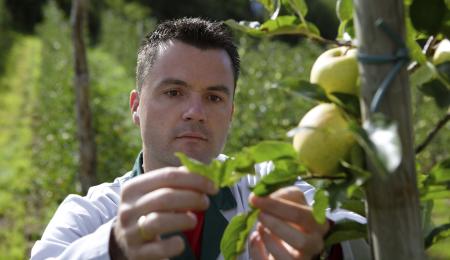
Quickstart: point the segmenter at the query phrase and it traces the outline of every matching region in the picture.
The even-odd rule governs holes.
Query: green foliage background
[[[11,14],[5,3],[11,5],[12,1],[0,0],[0,259],[26,259],[34,242],[39,238],[57,206],[67,194],[80,192],[77,176],[77,150],[73,85],[73,65],[70,29],[67,9],[71,1],[35,1],[42,5],[42,16],[36,26],[21,30],[27,23],[14,27],[11,17],[19,17],[17,13]],[[164,15],[164,8],[153,10],[147,6],[141,6],[140,1],[104,0],[94,4],[103,8],[91,19],[99,24],[96,32],[86,36],[90,45],[88,53],[91,82],[91,102],[94,119],[98,156],[97,173],[100,181],[110,181],[128,171],[140,149],[139,131],[131,122],[128,106],[128,94],[134,86],[135,53],[140,40]],[[242,58],[242,72],[236,95],[236,110],[228,143],[224,152],[231,153],[262,140],[289,140],[285,132],[297,125],[301,117],[314,104],[282,91],[282,80],[295,75],[307,80],[313,61],[325,49],[306,40],[283,38],[275,40],[258,40],[237,34],[236,38]],[[430,98],[425,97],[414,89],[416,142],[423,140],[430,128],[445,112],[438,109]],[[440,159],[449,155],[447,146],[450,142],[447,125],[447,134],[440,134],[418,159],[418,163],[425,173]],[[449,221],[448,199],[439,205],[435,218],[437,222]],[[437,259],[450,257],[444,245],[429,253]],[[232,11],[248,5],[236,0],[236,4],[221,13],[226,18],[233,17]],[[320,1],[319,8],[328,7],[327,12],[333,14],[334,1]],[[249,14],[249,10],[235,12],[234,17],[242,20]],[[322,21],[327,27],[334,21]],[[211,3],[211,11],[219,8]]]

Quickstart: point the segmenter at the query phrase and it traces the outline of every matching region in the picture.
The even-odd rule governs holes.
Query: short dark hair
[[[180,19],[166,21],[158,25],[154,31],[146,36],[142,42],[138,52],[136,75],[137,90],[140,92],[143,84],[154,62],[157,55],[159,46],[164,43],[170,40],[177,40],[201,49],[222,49],[226,51],[230,58],[234,75],[234,79],[235,87],[239,75],[240,65],[240,60],[236,45],[234,44],[231,31],[223,22],[214,22],[198,18],[182,18]]]

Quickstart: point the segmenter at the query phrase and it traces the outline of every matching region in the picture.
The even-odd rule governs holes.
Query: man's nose
[[[187,104],[187,105],[182,116],[184,120],[190,120],[202,122],[206,121],[206,110],[205,105],[201,97],[192,97]]]

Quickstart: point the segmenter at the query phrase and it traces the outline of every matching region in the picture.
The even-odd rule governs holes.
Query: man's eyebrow
[[[157,86],[157,88],[160,88],[169,85],[177,85],[183,87],[191,87],[188,83],[182,80],[174,78],[164,78]],[[209,91],[217,91],[222,92],[228,96],[230,96],[231,95],[230,90],[227,86],[223,85],[214,85],[207,87],[208,92]]]
[[[208,87],[207,86],[207,90],[212,91],[217,91],[222,92],[228,96],[230,96],[231,95],[230,90],[229,88],[223,85],[216,85]]]
[[[182,80],[174,78],[166,78],[160,82],[159,83],[157,87],[162,87],[168,85],[177,85],[185,87],[189,87],[190,85],[186,82]]]

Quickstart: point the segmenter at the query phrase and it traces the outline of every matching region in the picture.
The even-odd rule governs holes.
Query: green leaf
[[[362,216],[365,216],[365,204],[363,200],[345,200],[345,201],[341,203],[340,208],[345,209],[358,214]]]
[[[409,55],[410,53],[411,58],[420,64],[425,64],[427,61],[427,59],[420,46],[416,41],[417,33],[412,24],[410,17],[406,17],[406,44],[409,50]]]
[[[382,175],[384,175],[388,174],[388,171],[380,157],[377,152],[375,146],[369,137],[369,136],[365,129],[360,126],[357,122],[353,121],[351,121],[349,125],[349,128],[358,143],[362,148],[376,168],[378,173]]]
[[[447,82],[447,85],[450,81],[450,61],[446,61],[446,62],[441,63],[436,66],[437,71],[442,78]]]
[[[355,222],[346,220],[346,221],[337,222],[331,227],[330,231],[325,239],[325,247],[329,247],[335,244],[339,243],[343,241],[358,239],[363,238],[367,238],[367,231],[366,224],[362,224]]]
[[[203,176],[209,179],[214,182],[217,187],[222,187],[231,186],[240,180],[240,178],[248,174],[250,172],[242,172],[236,171],[237,164],[237,160],[233,158],[229,158],[223,162],[218,160],[214,160],[208,165],[204,164],[181,153],[176,153],[176,155],[180,160],[183,165],[187,167],[190,172]]]
[[[258,163],[268,161],[281,159],[286,158],[297,158],[297,153],[294,149],[291,143],[278,141],[263,141],[251,147],[244,148],[243,151],[245,153],[252,159],[254,163]]]
[[[279,189],[280,188],[292,185],[298,180],[299,173],[295,171],[287,171],[276,168],[268,174],[262,177],[260,181],[253,187],[252,192],[257,196],[265,196]]]
[[[331,210],[333,210],[339,207],[342,203],[348,199],[348,193],[347,189],[353,186],[352,181],[353,180],[347,179],[345,181],[341,182],[332,182],[320,188],[327,190],[329,199],[329,206]]]
[[[434,204],[434,201],[430,200],[423,202],[420,203],[420,208],[422,224],[422,229],[425,234],[427,234],[431,231],[433,227],[432,216]]]
[[[295,78],[291,77],[286,79],[281,82],[282,89],[286,91],[300,96],[307,99],[319,102],[330,102],[330,101],[325,92],[321,87],[316,84],[313,84],[308,81],[299,78]]]
[[[288,4],[296,13],[304,17],[307,15],[308,9],[306,2],[303,0],[283,0],[284,5],[285,4]]]
[[[316,221],[320,224],[324,224],[326,220],[326,209],[328,208],[329,202],[328,192],[322,189],[317,189],[314,196],[313,213],[313,215]]]
[[[354,39],[355,37],[355,31],[353,22],[353,18],[349,20],[341,21],[339,26],[338,28],[338,32],[337,39],[342,39],[347,40],[349,39],[344,39],[344,34],[346,33],[351,37],[349,38]]]
[[[329,97],[331,101],[341,108],[347,113],[351,115],[355,118],[357,119],[361,118],[360,105],[359,97],[356,96],[351,94],[345,93],[336,92],[332,92]]]
[[[261,31],[266,33],[266,36],[271,36],[287,34],[301,34],[312,37],[318,36],[318,31],[317,26],[314,30],[310,30],[309,26],[311,25],[310,23],[306,24],[300,22],[296,16],[279,16],[273,20],[269,20],[263,23],[259,29]]]
[[[268,37],[272,36],[289,34],[300,35],[304,35],[311,38],[315,38],[320,37],[320,33],[317,27],[311,23],[302,23],[294,16],[278,16],[277,18],[272,20],[268,20],[261,25],[257,22],[241,21],[239,23],[233,20],[229,20],[225,21],[227,25],[234,29],[242,31],[252,36],[259,37],[265,36]]]
[[[435,103],[439,108],[443,109],[447,108],[450,104],[450,91],[440,80],[436,79],[433,80],[428,82],[419,87],[419,89],[423,94],[427,96],[432,97]]]
[[[420,199],[421,201],[436,200],[442,199],[446,199],[450,198],[450,190],[448,190],[446,186],[442,185],[443,186],[433,186],[434,189],[427,190],[425,194],[421,194]]]
[[[410,76],[411,87],[418,87],[422,85],[427,82],[431,81],[431,80],[436,78],[434,70],[429,66],[425,65],[422,65],[414,71]]]
[[[349,169],[352,176],[355,181],[356,186],[360,186],[364,184],[370,179],[371,175],[371,173],[356,165],[352,165],[344,161],[340,163],[344,168]],[[351,196],[351,194],[348,195]]]
[[[244,32],[245,33],[249,35],[257,37],[261,37],[265,35],[266,33],[259,30],[260,24],[259,22],[255,21],[242,21],[238,23],[234,20],[230,19],[225,21],[225,23],[233,29]]]
[[[220,187],[220,168],[217,167],[217,164],[213,164],[207,165],[194,159],[187,157],[185,154],[177,152],[176,155],[180,160],[183,165],[187,167],[190,172],[203,176],[209,179],[214,182],[214,184],[218,187]]]
[[[338,17],[341,22],[344,21],[346,21],[352,19],[353,15],[353,4],[352,0],[337,0],[336,5],[336,12]]]
[[[275,11],[275,4],[274,4],[276,0],[257,0],[258,2],[262,4],[267,11],[271,14]]]
[[[426,236],[425,241],[425,248],[427,249],[431,246],[439,241],[449,237],[450,235],[450,223],[446,223],[435,228]]]
[[[410,6],[409,10],[412,23],[416,29],[429,35],[433,35],[437,33],[441,27],[444,22],[444,18],[446,13],[448,9],[447,8],[444,0],[414,0]]]
[[[433,179],[433,183],[444,184],[450,181],[450,157],[449,157],[440,162],[432,168],[430,175]]]
[[[238,255],[242,253],[244,250],[247,239],[255,223],[256,223],[259,210],[254,209],[249,212],[244,214],[239,214],[232,219],[225,230],[221,241],[220,248],[223,255],[225,259],[236,259]]]

